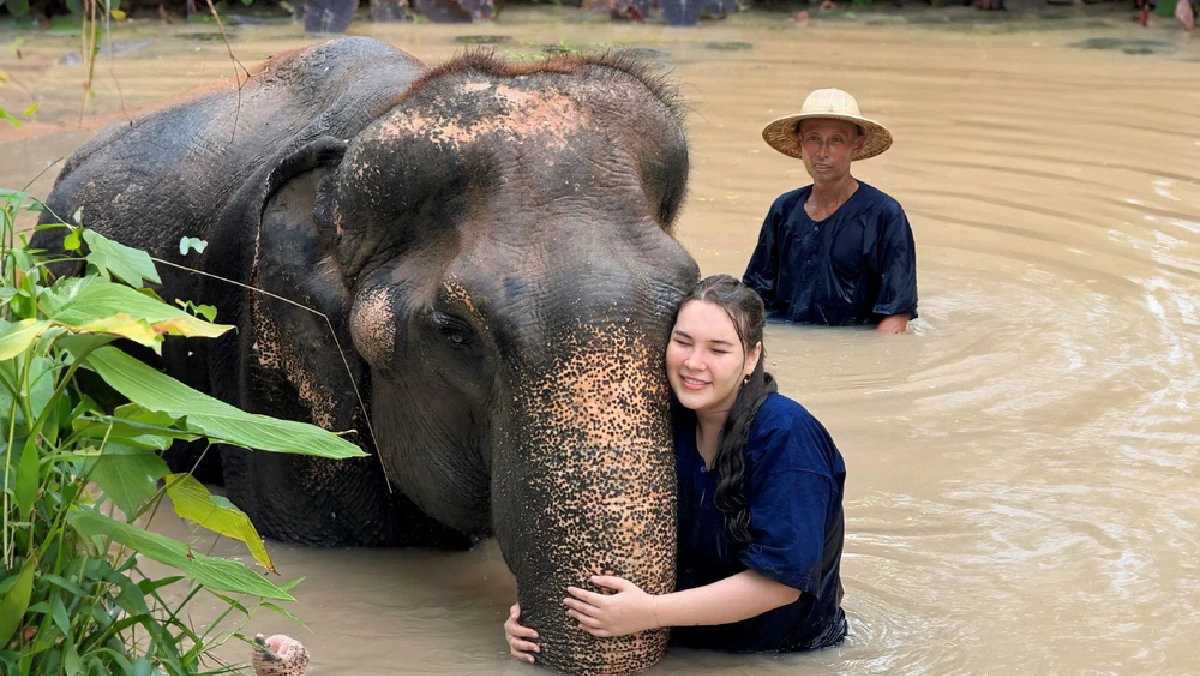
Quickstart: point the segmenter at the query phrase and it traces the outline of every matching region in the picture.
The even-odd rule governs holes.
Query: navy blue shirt
[[[803,208],[813,186],[786,193],[775,199],[763,223],[757,246],[743,276],[744,283],[757,291],[771,314],[795,322],[838,326],[879,323],[886,316],[898,314],[917,316],[917,291],[915,247],[912,232],[904,211],[895,199],[860,180],[857,190],[834,213],[821,222],[814,222]]]
[[[746,546],[731,538],[723,513],[715,507],[716,471],[707,469],[696,445],[694,412],[675,404],[675,443],[679,482],[678,590],[705,586],[749,569],[802,592],[795,602],[742,621],[726,625],[673,627],[671,637],[674,645],[739,652],[796,651],[827,647],[843,639],[847,628],[841,607],[840,561],[844,537],[842,495],[846,471],[842,457],[824,427],[800,404],[775,392],[767,397],[753,422],[744,453],[744,494],[750,517],[751,542]]]

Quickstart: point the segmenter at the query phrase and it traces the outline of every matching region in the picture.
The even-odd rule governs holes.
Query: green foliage
[[[14,227],[18,212],[45,208],[22,191],[0,190],[0,480],[3,490],[3,572],[0,583],[0,674],[195,674],[227,671],[201,659],[231,638],[249,642],[240,630],[259,608],[293,617],[275,602],[291,601],[291,584],[278,585],[238,561],[211,556],[148,528],[164,497],[180,517],[208,531],[243,542],[265,572],[278,574],[249,518],[221,496],[214,496],[189,474],[170,474],[161,454],[175,442],[230,444],[252,449],[339,458],[364,455],[360,449],[338,436],[310,425],[249,414],[193,390],[109,344],[123,337],[158,350],[166,335],[215,338],[233,327],[211,323],[210,308],[183,303],[183,309],[166,304],[146,285],[160,282],[151,257],[80,226],[46,225],[63,230],[67,254],[84,271],[82,276],[53,278],[41,253],[32,249]],[[81,370],[93,372],[127,401],[107,409],[80,388]],[[203,593],[225,606],[221,616],[201,629],[191,626],[186,606]],[[181,573],[155,578],[142,565],[149,559]],[[183,593],[162,594],[169,585]]]
[[[36,111],[39,104],[34,103],[23,112],[20,117],[14,115],[8,112],[4,107],[0,107],[0,120],[4,120],[15,127],[20,127],[23,121],[22,117],[27,118],[31,117]],[[8,76],[4,71],[0,70],[0,85],[8,80]]]
[[[186,255],[189,250],[194,250],[198,253],[202,253],[207,246],[207,241],[196,238],[184,237],[181,238],[179,250],[181,255]]]

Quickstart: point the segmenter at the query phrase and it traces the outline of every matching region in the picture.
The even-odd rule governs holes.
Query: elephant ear
[[[299,146],[285,149],[263,163],[261,167],[250,176],[221,212],[218,223],[210,233],[210,243],[205,255],[206,269],[211,273],[245,283],[251,281],[260,251],[264,217],[270,203],[283,188],[303,175],[316,171],[324,173],[341,162],[347,146],[346,141],[326,136]],[[213,293],[204,295],[218,298],[230,295],[231,289],[219,281],[203,285]]]
[[[370,454],[375,453],[360,392],[365,393],[367,372],[345,329],[350,297],[333,254],[336,236],[321,217],[327,189],[345,150],[344,141],[322,138],[277,156],[257,172],[230,204],[205,255],[209,271],[243,282],[249,289],[207,279],[208,296],[217,300],[219,319],[237,324],[236,344],[208,350],[207,364],[216,396],[251,412],[311,422],[332,431],[355,433],[351,438]],[[259,528],[274,537],[320,545],[396,542],[395,502],[377,457],[338,460],[224,448],[222,452],[223,473],[230,500],[244,509]]]
[[[216,301],[225,321],[235,321],[239,326],[239,358],[244,372],[237,382],[213,383],[219,397],[253,407],[258,389],[273,402],[285,400],[310,413],[316,423],[345,430],[353,425],[357,400],[350,377],[358,375],[348,336],[340,335],[350,299],[332,254],[336,237],[323,215],[328,200],[322,196],[345,152],[346,141],[326,136],[281,152],[255,172],[225,209],[205,254],[207,271],[249,285],[238,293],[225,281],[206,279],[204,297]]]

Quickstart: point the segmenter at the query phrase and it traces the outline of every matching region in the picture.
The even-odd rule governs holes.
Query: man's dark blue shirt
[[[905,313],[917,317],[917,291],[915,247],[912,232],[904,211],[895,199],[860,180],[857,190],[834,213],[821,222],[814,222],[804,210],[812,185],[786,193],[776,199],[764,221],[758,242],[742,280],[760,294],[769,313],[799,323],[835,325],[877,324],[887,316]]]

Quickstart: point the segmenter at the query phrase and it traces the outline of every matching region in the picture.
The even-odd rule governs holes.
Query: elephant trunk
[[[613,329],[576,331],[554,364],[517,376],[511,395],[515,400],[508,419],[497,423],[498,442],[493,460],[493,513],[498,516],[495,530],[508,565],[516,577],[523,624],[539,631],[539,663],[571,674],[627,673],[649,668],[665,655],[668,633],[663,628],[617,638],[597,638],[579,629],[563,604],[569,585],[602,592],[588,582],[591,575],[614,575],[626,578],[652,594],[671,593],[675,585],[677,483],[674,463],[667,384],[662,365],[662,345],[623,326]]]

